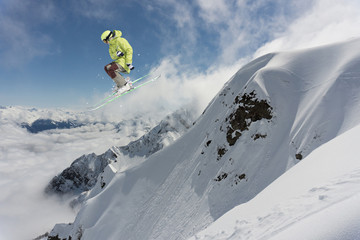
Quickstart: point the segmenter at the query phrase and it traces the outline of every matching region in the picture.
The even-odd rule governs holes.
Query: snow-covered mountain
[[[316,161],[323,155],[309,156],[315,150],[331,140],[340,138],[343,133],[356,127],[360,122],[360,40],[356,39],[348,42],[298,51],[269,54],[254,60],[239,70],[212,101],[190,130],[173,144],[152,155],[146,161],[118,163],[126,167],[119,169],[109,165],[102,177],[108,179],[107,185],[100,189],[95,187],[86,203],[80,210],[73,224],[57,224],[49,236],[53,237],[77,239],[126,239],[130,240],[159,239],[186,239],[191,237],[207,239],[207,232],[193,236],[217,220],[222,222],[210,226],[210,239],[268,239],[283,230],[282,226],[288,226],[296,223],[297,218],[289,219],[288,225],[269,225],[263,230],[263,234],[251,235],[242,234],[240,227],[231,230],[237,234],[232,238],[231,231],[226,230],[227,236],[217,235],[228,220],[233,225],[246,224],[247,218],[241,219],[241,211],[236,211],[235,207],[243,208],[248,211],[262,209],[255,197],[265,189],[263,196],[282,195],[281,191],[291,191],[290,187],[284,187],[284,183],[294,181],[293,185],[307,183],[306,188],[319,193],[315,180],[308,182],[306,172],[299,165],[287,172],[291,168],[298,163],[304,161],[305,168],[311,169],[311,174],[327,170],[326,160]],[[285,207],[300,204],[304,217],[312,204],[285,197]],[[330,164],[331,172],[340,177],[344,174],[335,164]],[[338,194],[335,190],[322,195],[315,200],[322,201],[328,196]],[[343,141],[332,141],[330,147],[335,149]],[[273,187],[268,186],[276,179],[285,181]],[[247,225],[257,227],[254,231],[262,229],[261,218],[260,223]],[[219,218],[232,209],[230,217]],[[281,219],[281,210],[278,217],[275,213],[269,216]],[[304,239],[298,235],[294,235],[292,239]],[[300,175],[304,178],[303,182],[299,180]]]
[[[34,133],[36,133],[48,130],[55,129],[69,129],[83,126],[84,124],[69,120],[63,121],[56,121],[49,119],[39,119],[35,120],[32,124],[25,123],[21,123],[22,127],[26,128],[29,132]]]
[[[74,198],[66,196],[59,201],[57,197],[44,194],[44,189],[52,178],[70,165],[76,159],[83,155],[87,155],[92,152],[96,155],[100,155],[113,146],[126,146],[130,142],[138,139],[160,123],[163,118],[171,112],[163,108],[156,112],[150,111],[134,111],[125,115],[120,112],[107,109],[103,111],[85,112],[63,109],[46,109],[18,106],[0,107],[0,187],[2,193],[0,199],[0,239],[24,239],[33,237],[50,230],[58,222],[69,222],[74,220],[77,210],[68,208],[68,203]],[[35,127],[37,133],[24,128],[23,125]],[[16,231],[19,225],[25,226],[21,231]],[[62,123],[78,123],[78,125],[68,124],[63,127]],[[164,144],[169,140],[164,139]],[[34,221],[34,215],[38,216]]]
[[[123,163],[127,161],[125,159],[131,158],[132,162],[143,161],[147,157],[167,146],[173,142],[182,135],[192,126],[193,114],[188,109],[183,108],[169,115],[151,130],[140,138],[127,144],[129,145],[118,147],[114,146],[103,154],[97,155],[94,153],[84,155],[75,160],[72,164],[58,175],[53,178],[45,189],[46,193],[50,194],[54,193],[62,195],[66,194],[77,195],[82,194],[79,198],[72,203],[73,205],[83,201],[89,193],[85,193],[95,186],[99,177],[102,189],[106,184],[103,174],[106,167],[110,164],[118,169],[124,168]],[[135,157],[139,158],[136,161]],[[119,158],[121,163],[118,163]]]

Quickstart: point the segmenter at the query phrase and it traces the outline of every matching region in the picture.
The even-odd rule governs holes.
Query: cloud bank
[[[101,118],[95,115],[59,110],[46,110],[28,109],[21,107],[14,107],[0,110],[0,167],[0,239],[12,239],[17,240],[34,238],[51,230],[55,223],[62,222],[66,223],[74,220],[75,212],[67,206],[70,199],[60,200],[54,197],[48,197],[44,195],[44,190],[49,181],[67,167],[77,158],[84,154],[96,153],[101,154],[113,146],[120,146],[125,145],[143,135],[153,126],[159,122],[155,119],[135,118],[122,121],[118,116],[105,115]],[[20,124],[24,121],[30,123],[39,118],[48,118],[60,121],[66,119],[75,119],[88,124],[78,128],[58,130],[51,130],[34,134],[29,133],[25,128],[21,128]],[[118,122],[111,122],[113,116]]]

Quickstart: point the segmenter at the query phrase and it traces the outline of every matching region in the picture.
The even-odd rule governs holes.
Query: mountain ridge
[[[98,155],[94,153],[84,155],[78,158],[68,167],[50,181],[45,190],[48,195],[56,194],[60,196],[67,195],[80,196],[71,202],[71,206],[74,207],[83,202],[86,198],[89,190],[95,187],[100,177],[102,188],[105,186],[106,182],[102,180],[105,169],[109,164],[120,170],[124,168],[123,163],[127,161],[122,158],[132,158],[133,162],[135,157],[140,158],[148,157],[173,142],[191,127],[192,117],[191,111],[183,108],[169,115],[150,131],[138,139],[130,142],[128,145],[118,147],[114,146],[102,154]]]

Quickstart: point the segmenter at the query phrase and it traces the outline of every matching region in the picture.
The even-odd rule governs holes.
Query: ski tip
[[[161,76],[161,74],[158,75],[158,76],[152,79],[152,81],[154,81],[160,78]]]

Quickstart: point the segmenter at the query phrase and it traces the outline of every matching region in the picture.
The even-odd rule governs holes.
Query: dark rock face
[[[109,150],[103,154],[98,156],[93,153],[88,155],[84,155],[77,159],[72,163],[70,167],[66,168],[62,173],[52,179],[45,190],[46,193],[69,194],[78,194],[84,191],[87,191],[94,187],[97,181],[98,176],[111,161],[116,161],[116,154]]]
[[[257,99],[255,91],[250,92],[252,93],[246,93],[241,96],[236,96],[234,101],[235,109],[229,116],[226,120],[230,123],[227,128],[227,141],[229,144],[231,146],[235,144],[242,134],[242,132],[248,130],[250,125],[254,122],[258,121],[262,119],[266,119],[268,120],[272,119],[272,108],[266,100],[261,100]]]

